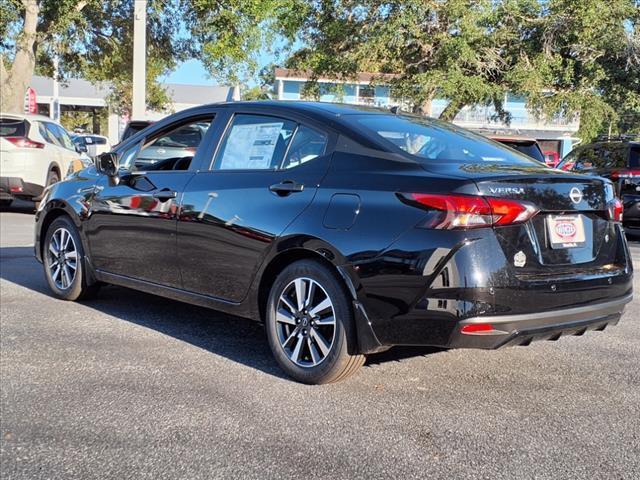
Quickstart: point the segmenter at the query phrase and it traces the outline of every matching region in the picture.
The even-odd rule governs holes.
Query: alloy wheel
[[[315,280],[302,277],[292,281],[284,288],[276,306],[276,329],[280,345],[290,360],[300,367],[315,367],[326,359],[334,344],[336,329],[336,321],[333,303],[324,288]]]
[[[78,252],[75,242],[70,232],[64,228],[58,228],[52,235],[48,246],[47,255],[47,262],[50,276],[55,285],[61,290],[65,290],[71,286],[75,278],[77,272]]]

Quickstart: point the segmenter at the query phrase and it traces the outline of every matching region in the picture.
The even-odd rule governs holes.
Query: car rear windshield
[[[416,159],[426,164],[438,162],[450,163],[491,164],[530,166],[540,166],[539,162],[474,133],[444,122],[423,117],[415,117],[406,115],[381,115],[356,115],[356,121],[365,133],[372,134],[382,139],[387,145],[405,152],[411,155]]]
[[[157,140],[155,144],[157,146],[182,148],[189,147],[197,147],[202,140],[203,132],[199,126],[191,126],[190,126],[179,129]]]
[[[545,162],[544,156],[540,149],[534,141],[527,142],[523,141],[519,142],[515,142],[501,141],[504,145],[508,146],[540,162]]]
[[[0,118],[0,137],[26,137],[27,126],[26,122],[22,120],[7,118]]]

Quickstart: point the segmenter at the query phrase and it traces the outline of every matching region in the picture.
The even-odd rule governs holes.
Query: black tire
[[[56,170],[50,170],[47,176],[46,183],[45,187],[46,186],[47,187],[51,185],[60,181],[60,177]]]
[[[84,249],[77,228],[69,217],[62,216],[55,219],[49,227],[46,233],[43,248],[43,263],[45,275],[50,288],[56,296],[62,299],[72,301],[83,299],[87,299],[96,295],[100,287],[98,283],[89,284],[85,270]],[[75,269],[72,279],[69,283],[69,273],[65,276],[64,272],[72,272],[70,259],[65,258],[63,267],[56,268],[60,263],[61,257],[54,254],[50,248],[53,242],[54,251],[64,229],[70,235],[72,242],[67,241],[67,246],[72,244],[76,254]],[[67,278],[66,284],[62,279]]]
[[[268,343],[277,362],[284,372],[297,381],[308,384],[324,384],[339,381],[353,374],[364,364],[365,356],[357,353],[357,340],[351,303],[340,280],[335,273],[320,263],[310,260],[302,260],[291,264],[280,273],[273,284],[268,301],[266,316],[266,328]],[[331,306],[318,315],[312,313],[314,309],[297,309],[296,314],[283,303],[283,296],[292,303],[296,302],[297,297],[287,297],[289,291],[293,288],[297,294],[296,280],[306,282],[309,290],[303,290],[307,294],[313,288],[316,304],[324,304],[323,298],[329,299]],[[282,316],[277,316],[277,309],[287,314],[287,322],[281,322]],[[296,355],[295,343],[303,342]],[[324,349],[319,349],[321,340],[325,340]],[[330,325],[323,325],[332,318],[335,322]],[[330,348],[327,349],[328,337],[332,338]],[[312,327],[299,330],[308,323]],[[287,343],[285,338],[292,338],[291,343]],[[308,305],[313,306],[314,302],[309,300]],[[321,315],[329,315],[323,319]],[[321,338],[317,337],[320,332]]]

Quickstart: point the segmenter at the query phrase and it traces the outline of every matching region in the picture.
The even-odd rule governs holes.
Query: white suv
[[[60,124],[45,116],[36,115],[0,113],[0,203],[10,203],[15,197],[30,200],[40,197],[44,188],[60,180],[69,172],[81,168],[84,162],[67,132]]]

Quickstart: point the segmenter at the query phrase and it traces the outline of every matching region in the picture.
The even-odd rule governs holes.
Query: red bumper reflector
[[[494,330],[494,327],[490,324],[470,324],[464,325],[461,329],[461,334],[472,334],[490,332]]]
[[[10,192],[15,193],[19,193],[23,192],[23,187],[21,186],[11,186],[10,188]]]

